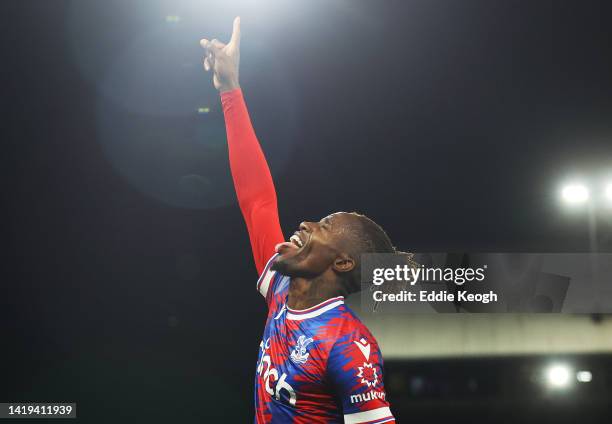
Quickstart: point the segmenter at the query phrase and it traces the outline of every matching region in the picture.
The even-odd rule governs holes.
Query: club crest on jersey
[[[376,368],[370,363],[364,362],[362,367],[357,367],[359,371],[357,375],[358,378],[361,378],[360,382],[367,385],[368,387],[372,387],[376,385],[378,381],[378,378]]]
[[[313,338],[308,338],[304,335],[300,335],[298,339],[296,345],[291,353],[290,358],[295,364],[304,364],[307,360],[309,356],[307,349],[308,345],[313,342]]]

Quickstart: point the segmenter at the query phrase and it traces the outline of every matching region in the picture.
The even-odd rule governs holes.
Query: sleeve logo
[[[312,338],[308,338],[304,335],[300,335],[298,339],[296,345],[291,353],[290,358],[295,364],[303,364],[308,360],[309,354],[307,351],[307,346],[314,341]]]
[[[354,341],[354,342],[360,350],[361,352],[364,356],[367,362],[369,360],[370,350],[370,346],[367,341],[363,338],[362,338],[358,341]]]
[[[358,367],[359,372],[356,377],[361,378],[360,382],[367,385],[368,387],[372,387],[376,385],[378,381],[377,371],[375,366],[371,363],[364,362],[362,366]]]

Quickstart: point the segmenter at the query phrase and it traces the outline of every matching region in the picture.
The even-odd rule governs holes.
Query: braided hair
[[[359,225],[351,226],[350,230],[351,244],[349,253],[357,262],[355,268],[351,273],[346,285],[346,291],[349,294],[361,291],[361,255],[368,253],[385,253],[401,255],[403,259],[409,266],[415,268],[420,265],[414,260],[414,254],[409,252],[404,252],[397,250],[386,233],[381,226],[365,215],[354,212],[349,213],[358,218]],[[385,289],[390,291],[401,290],[405,289],[405,283],[398,283],[396,284],[385,284]],[[378,305],[378,303],[374,304],[374,311]]]

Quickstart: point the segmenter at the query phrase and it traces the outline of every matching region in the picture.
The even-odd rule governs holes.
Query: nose
[[[307,231],[311,231],[312,222],[308,222],[304,221],[305,222],[300,223],[299,228],[300,230]]]

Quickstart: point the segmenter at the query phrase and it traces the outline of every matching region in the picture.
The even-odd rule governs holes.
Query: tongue
[[[275,248],[276,253],[280,253],[280,250],[286,248],[290,248],[297,249],[297,246],[291,242],[283,242],[276,245]]]

